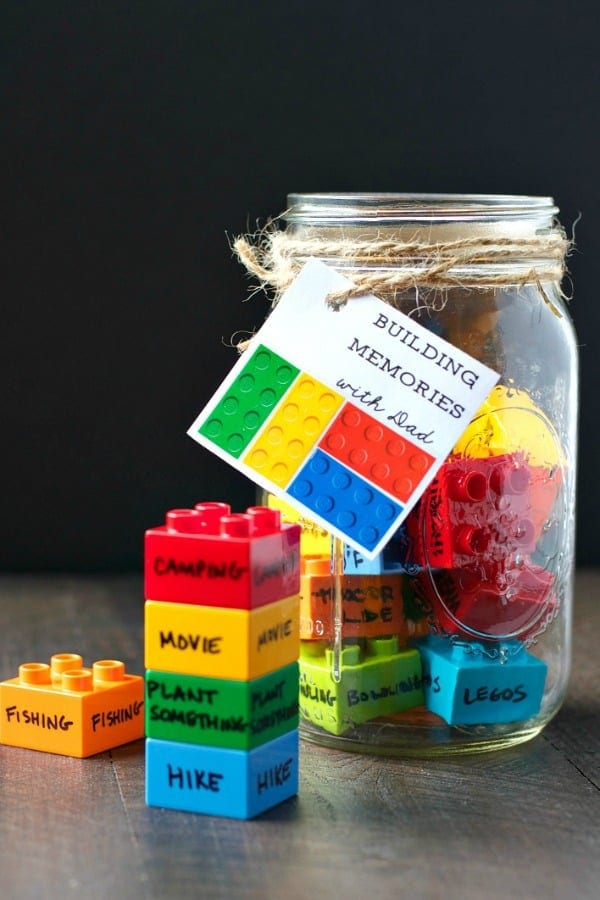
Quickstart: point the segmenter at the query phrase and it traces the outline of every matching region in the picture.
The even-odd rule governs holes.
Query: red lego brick
[[[557,466],[551,469],[543,467],[531,467],[530,500],[531,504],[530,517],[534,524],[537,534],[541,534],[551,514],[558,497],[562,482],[562,470]]]
[[[529,467],[521,453],[485,458],[451,458],[442,467],[420,502],[417,514],[410,516],[409,529],[413,539],[415,560],[418,564],[450,569],[467,567],[475,561],[489,572],[501,570],[514,555],[525,557],[533,552],[558,491],[558,478],[547,471]]]
[[[300,573],[300,525],[281,523],[279,510],[263,507],[251,507],[243,514],[231,514],[228,504],[200,503],[193,509],[178,509],[167,512],[166,525],[147,530],[145,537],[145,598],[155,600],[244,609],[252,609],[299,592]]]
[[[401,501],[406,502],[434,461],[433,457],[355,406],[347,402],[325,433],[319,444],[322,449],[354,471]]]
[[[478,635],[491,639],[518,637],[522,640],[539,630],[545,620],[554,614],[556,599],[553,591],[554,577],[552,573],[528,561],[520,567],[497,574],[492,578],[487,578],[481,567],[475,566],[460,569],[436,571],[430,574],[420,573],[415,580],[418,593],[431,610],[431,619],[444,633],[471,636]]]

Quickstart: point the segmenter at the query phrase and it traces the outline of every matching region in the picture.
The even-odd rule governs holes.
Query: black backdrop
[[[8,570],[124,570],[140,566],[143,529],[159,522],[167,509],[206,499],[228,499],[239,510],[255,500],[252,484],[186,437],[185,430],[237,357],[226,343],[233,331],[260,325],[268,305],[260,295],[247,302],[248,280],[232,258],[226,238],[283,209],[287,191],[354,190],[533,193],[554,195],[567,228],[582,213],[576,234],[579,249],[569,261],[576,294],[571,306],[581,345],[582,394],[578,550],[579,563],[598,563],[597,523],[598,365],[600,199],[598,169],[598,36],[596,4],[576,2],[377,2],[310,0],[87,2],[8,0],[0,10],[1,119],[2,303],[0,354],[2,437],[1,569]]]

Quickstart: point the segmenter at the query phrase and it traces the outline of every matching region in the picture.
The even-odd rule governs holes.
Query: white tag
[[[338,312],[326,305],[329,293],[349,287],[351,283],[325,264],[310,259],[284,295],[235,366],[190,428],[187,434],[264,488],[296,507],[300,512],[372,559],[384,546],[418,500],[500,375],[372,295],[350,299]]]

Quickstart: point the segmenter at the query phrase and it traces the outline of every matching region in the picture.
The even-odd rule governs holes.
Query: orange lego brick
[[[18,677],[0,683],[0,743],[8,745],[83,758],[144,737],[144,680],[142,676],[126,674],[124,664],[116,660],[101,660],[94,663],[91,669],[83,667],[82,657],[72,653],[59,653],[52,656],[50,664],[30,662],[20,665]]]
[[[347,637],[371,637],[400,635],[407,631],[404,622],[402,596],[403,576],[396,573],[379,575],[342,575],[340,587],[342,600],[342,636]],[[304,559],[300,595],[300,639],[332,639],[334,632],[334,613],[332,601],[334,582],[330,570],[330,559],[322,558]]]

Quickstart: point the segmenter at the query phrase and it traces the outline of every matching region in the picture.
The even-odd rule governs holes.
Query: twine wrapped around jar
[[[407,289],[428,289],[438,299],[426,305],[437,306],[444,290],[455,287],[470,290],[534,283],[541,287],[544,282],[561,282],[565,273],[565,260],[571,245],[559,223],[543,233],[508,237],[493,234],[436,241],[418,239],[404,240],[377,236],[364,238],[341,235],[336,239],[321,237],[305,237],[276,229],[273,223],[253,236],[240,236],[233,243],[233,249],[248,272],[257,278],[261,287],[272,291],[274,305],[297,275],[305,261],[312,256],[352,264],[352,270],[345,274],[354,286],[328,295],[328,302],[337,309],[353,297],[372,293],[393,304],[396,294]],[[514,262],[520,263],[520,271],[515,272]]]

